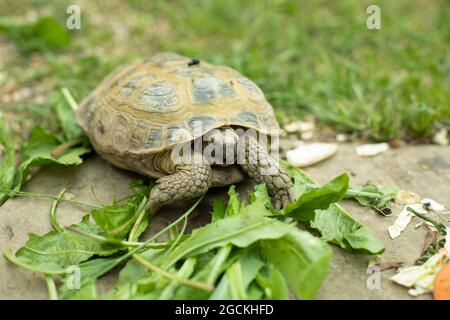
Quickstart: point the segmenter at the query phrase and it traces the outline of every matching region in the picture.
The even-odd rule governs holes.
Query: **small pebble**
[[[340,143],[347,142],[348,140],[348,139],[347,135],[343,134],[337,134],[336,137],[336,141]]]
[[[314,134],[314,132],[312,131],[305,131],[307,132],[302,132],[301,135],[301,139],[304,140],[311,140],[313,138]]]
[[[448,132],[446,128],[441,128],[433,137],[433,142],[439,145],[444,146],[450,145],[449,144]]]

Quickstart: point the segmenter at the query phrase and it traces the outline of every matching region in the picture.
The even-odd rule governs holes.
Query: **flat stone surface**
[[[392,150],[372,158],[361,158],[356,155],[354,149],[355,145],[340,145],[338,152],[334,157],[306,170],[320,183],[324,183],[344,171],[351,175],[351,186],[359,187],[369,181],[381,186],[395,185],[403,189],[417,192],[422,197],[429,197],[449,207],[450,163],[450,147],[426,146],[410,146]],[[95,203],[109,203],[114,199],[118,199],[129,193],[128,183],[139,176],[114,168],[94,155],[87,158],[83,165],[76,167],[67,167],[55,166],[41,170],[25,186],[24,191],[46,194],[57,194],[64,186],[71,193],[84,201]],[[367,264],[369,257],[348,253],[333,245],[334,252],[328,275],[317,297],[319,299],[430,299],[432,295],[423,295],[417,298],[409,296],[406,289],[391,282],[388,278],[394,274],[394,270],[388,270],[381,273],[380,289],[368,290],[367,281],[372,274],[367,272]],[[0,209],[0,250],[18,250],[26,241],[29,233],[44,234],[51,230],[48,214],[52,201],[46,198],[26,197],[17,197],[7,201]],[[371,229],[387,248],[382,257],[382,261],[402,260],[408,267],[419,257],[426,232],[425,227],[413,228],[419,220],[414,220],[399,238],[391,240],[387,232],[387,227],[392,224],[402,207],[395,204],[391,205],[394,213],[391,217],[383,217],[370,209],[361,207],[351,201],[344,201],[343,206],[359,221]],[[0,256],[0,299],[47,299],[47,290],[43,277],[13,265]],[[209,190],[207,197],[191,216],[189,227],[196,227],[209,221],[211,208],[209,204],[214,197],[226,197],[227,188]],[[58,205],[58,218],[61,225],[68,225],[79,222],[87,212],[73,204],[65,202]],[[189,204],[176,208],[168,208],[158,214],[154,220],[149,232],[159,229],[183,213]],[[100,280],[100,289],[105,290],[115,279],[116,273],[113,272]],[[243,196],[253,186],[249,180],[238,185],[238,190]]]

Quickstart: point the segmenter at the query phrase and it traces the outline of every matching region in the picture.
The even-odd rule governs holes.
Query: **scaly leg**
[[[151,190],[147,207],[151,214],[155,214],[161,207],[182,201],[189,200],[202,195],[207,191],[210,185],[211,173],[210,165],[205,160],[200,163],[182,164],[175,166],[176,173],[161,178],[156,181],[156,186]]]
[[[269,155],[257,141],[253,136],[242,136],[243,141],[241,141],[240,147],[244,147],[243,153],[244,157],[243,162],[241,165],[244,172],[258,183],[265,183],[272,198],[276,210],[280,209],[290,202],[294,202],[293,184],[290,178],[284,170],[280,166],[278,162]]]

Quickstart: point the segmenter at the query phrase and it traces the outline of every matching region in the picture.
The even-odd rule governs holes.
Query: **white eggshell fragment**
[[[423,198],[421,202],[423,204],[428,204],[428,209],[430,210],[437,211],[435,212],[443,211],[445,210],[445,206],[439,203],[432,199],[427,198]]]
[[[356,147],[356,152],[359,156],[366,157],[370,157],[385,152],[389,149],[389,145],[386,143],[378,143],[376,144],[366,144]]]
[[[328,158],[335,154],[338,148],[336,144],[320,143],[312,143],[310,144],[305,144],[294,149],[287,151],[286,156],[288,162],[295,166],[300,167],[306,167],[315,164]]]
[[[406,205],[400,213],[397,218],[392,225],[388,227],[388,232],[391,238],[392,239],[393,239],[399,236],[404,231],[411,221],[411,220],[414,215],[412,212],[408,211],[408,206],[417,212],[418,212],[422,214],[426,214],[427,212],[420,203],[415,204],[407,205]]]
[[[315,125],[311,122],[297,121],[284,125],[284,130],[289,133],[300,133],[314,130]]]

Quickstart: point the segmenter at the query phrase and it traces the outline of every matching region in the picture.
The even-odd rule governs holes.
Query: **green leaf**
[[[190,259],[186,259],[176,275],[177,277],[185,279],[189,279],[192,274],[193,274],[195,265],[197,261],[195,258],[188,258]],[[174,281],[171,282],[171,283],[167,285],[161,294],[162,295],[158,298],[161,300],[167,300],[172,298],[177,287],[179,287],[179,283]]]
[[[322,208],[316,208],[313,214],[306,215],[306,217],[311,219],[310,225],[321,233],[323,240],[336,244],[348,251],[355,251],[365,254],[376,254],[384,252],[384,247],[368,229],[357,221],[340,206],[336,203],[327,203],[330,205]],[[298,184],[304,185],[304,194],[309,194],[315,190],[312,186],[316,185],[313,179],[299,169],[285,162],[281,162],[283,167],[294,180],[294,186]],[[334,186],[327,191],[331,192],[325,192],[325,197],[333,195],[332,189],[335,188],[335,194],[336,198],[343,197],[341,193],[344,189],[347,191],[348,183],[348,177],[344,178],[342,175],[332,181]],[[305,218],[300,215],[293,215],[294,218]],[[301,194],[297,202],[302,198]],[[340,185],[342,189],[338,191]]]
[[[267,260],[282,274],[291,289],[299,299],[313,299],[320,287],[327,273],[332,252],[330,247],[324,242],[305,231],[293,229],[290,233],[281,238],[272,240],[266,240],[261,242],[261,247]]]
[[[212,222],[218,221],[219,220],[225,217],[226,209],[226,207],[224,201],[221,199],[216,198],[215,200],[214,198],[212,205],[213,209],[212,214]]]
[[[271,199],[268,192],[266,185],[267,184],[259,184],[254,187],[253,191],[250,195],[250,203],[254,202],[259,201],[265,205],[271,207]]]
[[[36,51],[54,50],[66,47],[70,44],[70,36],[66,28],[51,16],[39,18],[37,21],[25,24],[17,24],[8,19],[4,18],[0,19],[0,31],[17,44],[19,48],[25,52]]]
[[[193,275],[192,279],[197,281],[210,283],[211,284],[215,284],[222,274],[222,278],[227,276],[224,273],[230,265],[231,265],[243,254],[239,251],[230,256],[231,245],[221,247],[212,258],[209,258],[209,262]],[[175,293],[174,299],[178,300],[187,299],[212,299],[208,292],[196,288],[183,286]],[[219,283],[213,294],[216,295],[221,296],[222,294],[218,288],[220,285]],[[223,284],[225,292],[227,292],[227,285]],[[209,252],[203,255],[209,257]],[[199,260],[203,256],[199,255]]]
[[[233,184],[228,191],[229,199],[226,209],[226,216],[229,216],[238,215],[240,211],[241,202],[240,201],[235,190],[235,186]]]
[[[45,155],[49,155],[54,149],[64,142],[61,138],[60,138],[54,133],[49,131],[38,125],[38,126],[33,129],[30,139],[22,145],[21,150],[22,161],[24,161],[35,156]]]
[[[256,277],[256,281],[258,285],[262,287],[266,296],[270,299],[275,300],[285,300],[289,299],[289,291],[288,286],[285,279],[280,271],[273,266],[273,264],[269,264],[268,269],[267,275],[266,276],[262,270]]]
[[[52,17],[41,17],[33,26],[33,30],[34,36],[39,38],[43,40],[45,47],[55,49],[65,47],[70,43],[70,37],[68,32],[66,28],[55,19]]]
[[[83,132],[82,128],[78,124],[74,112],[72,108],[64,97],[61,92],[55,92],[50,98],[55,111],[66,141],[75,139],[79,138],[83,136]]]
[[[296,198],[296,199],[302,194],[307,191],[311,189],[310,185],[315,183],[313,179],[303,171],[287,162],[283,160],[280,160],[280,164],[282,167],[287,173],[294,181],[294,194]]]
[[[149,272],[148,268],[147,268],[133,259],[130,259],[119,273],[119,277],[112,291],[107,297],[119,299],[130,299],[134,297],[138,294],[143,294],[144,291],[138,292],[138,283],[142,280],[148,278]],[[149,249],[139,254],[150,260],[154,260],[158,258],[164,252],[159,249]],[[105,273],[103,269],[101,273],[96,274],[97,277]]]
[[[98,299],[96,280],[94,280],[84,285],[78,289],[64,291],[66,290],[60,290],[63,294],[62,298],[64,299],[71,300],[93,300]]]
[[[20,164],[17,170],[15,178],[14,189],[16,191],[20,191],[21,187],[26,180],[28,176],[30,168],[36,166],[45,166],[53,164],[68,165],[77,165],[81,164],[83,160],[82,160],[81,156],[91,151],[91,148],[81,147],[67,149],[62,155],[56,158],[49,154],[37,154],[32,156]]]
[[[360,191],[379,195],[382,197],[377,198],[361,195],[353,197],[362,205],[372,208],[377,211],[384,215],[389,215],[393,213],[388,207],[388,202],[395,198],[399,190],[397,187],[384,188],[380,188],[375,185],[371,184],[366,184]]]
[[[11,262],[16,265],[32,271],[47,274],[61,275],[66,273],[66,269],[59,266],[54,262],[50,262],[30,261],[16,257],[11,251],[7,250],[2,254]]]
[[[24,246],[15,253],[16,258],[25,264],[41,266],[47,264],[57,266],[61,268],[65,268],[71,265],[75,265],[87,260],[94,255],[103,256],[110,255],[116,252],[118,248],[101,241],[79,235],[79,234],[67,231],[62,232],[52,231],[42,236],[32,234],[29,235],[29,239]],[[72,226],[90,233],[97,234],[101,234],[101,229],[88,221],[90,215],[86,215],[79,224]]]
[[[384,251],[384,247],[373,235],[368,229],[356,221],[341,207],[335,204],[330,206],[327,210],[316,210],[314,221],[311,221],[311,227],[317,229],[321,234],[323,240],[336,244],[349,251],[356,251],[363,254],[379,254]]]
[[[264,239],[271,239],[281,237],[292,230],[293,226],[265,216],[270,213],[266,207],[259,202],[255,202],[243,208],[239,215],[233,215],[194,230],[189,238],[182,242],[167,256],[163,263],[165,269],[171,266],[184,257],[192,256],[209,251],[214,248],[220,247],[231,244],[241,248],[246,247],[257,241]]]
[[[229,267],[226,273],[228,285],[228,290],[230,294],[231,299],[236,300],[243,300],[247,299],[242,271],[241,265],[239,261],[237,261]]]
[[[104,206],[100,209],[94,209],[91,214],[98,226],[102,228],[109,237],[114,239],[123,240],[128,236],[145,205],[145,201],[153,185],[149,186],[142,185],[138,186],[135,184],[132,188],[134,189],[134,193],[123,203],[114,203],[110,205]],[[143,232],[148,225],[148,221],[145,217],[142,221],[140,226],[134,236],[135,239]]]
[[[252,250],[246,250],[240,259],[227,268],[218,285],[214,292],[213,292],[209,298],[214,300],[235,299],[248,299],[250,294],[248,290],[250,284],[255,278],[264,264]]]
[[[64,144],[63,140],[61,139],[53,133],[39,126],[37,126],[32,132],[31,138],[21,147],[22,162],[17,169],[15,174],[13,188],[15,191],[19,191],[28,177],[29,172],[32,167],[39,166],[44,166],[53,164],[68,165],[78,165],[82,163],[82,159],[81,156],[91,151],[89,147],[83,145],[78,147]]]
[[[114,256],[103,258],[99,258],[83,262],[78,265],[80,277],[80,288],[84,290],[91,285],[100,277],[105,274],[124,261],[129,256],[125,255],[114,257]],[[61,297],[64,299],[68,299],[73,298],[77,295],[79,289],[72,289],[67,286],[68,283],[72,274],[66,273],[63,279],[63,284],[60,288]]]
[[[335,178],[320,188],[311,189],[301,194],[294,203],[289,203],[282,211],[283,214],[291,216],[298,220],[308,221],[314,217],[314,211],[317,209],[326,209],[333,203],[340,201],[344,197],[348,187],[349,178],[347,174],[342,174]]]
[[[246,291],[250,284],[255,278],[264,264],[260,259],[256,251],[252,250],[246,250],[246,252],[238,261],[241,267],[243,286]]]
[[[0,167],[0,189],[7,190],[11,189],[13,186],[16,169],[16,161],[14,145],[13,137],[8,125],[8,123],[3,113],[0,111],[0,146],[4,147],[4,152],[0,159],[1,160]],[[5,191],[0,191],[0,204],[1,206],[8,197],[8,193]]]

